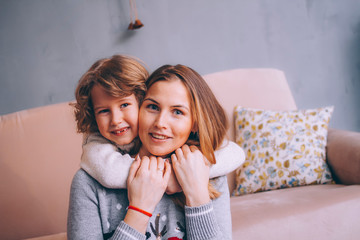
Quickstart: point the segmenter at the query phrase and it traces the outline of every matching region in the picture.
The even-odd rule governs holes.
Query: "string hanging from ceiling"
[[[138,29],[144,26],[144,25],[138,18],[138,14],[136,5],[136,1],[134,0],[129,0],[130,4],[130,23],[128,27],[129,30],[133,30]]]

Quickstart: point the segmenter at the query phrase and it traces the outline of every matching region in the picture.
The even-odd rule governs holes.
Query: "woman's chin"
[[[140,150],[139,152],[140,156],[153,156],[166,158],[170,156],[172,152],[166,151],[166,149],[156,148],[147,148],[143,145]]]

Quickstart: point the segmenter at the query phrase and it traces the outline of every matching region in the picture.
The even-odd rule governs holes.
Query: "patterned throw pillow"
[[[328,126],[333,109],[333,107],[329,107],[307,110],[283,111],[274,111],[244,108],[239,106],[235,110],[235,116],[236,142],[244,149],[246,157],[246,161],[236,172],[236,188],[232,194],[236,196],[268,190],[313,184],[328,183],[332,181],[331,173],[326,162],[326,149]]]

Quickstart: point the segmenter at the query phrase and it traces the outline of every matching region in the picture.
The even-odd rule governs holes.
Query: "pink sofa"
[[[46,239],[66,239],[66,224],[70,182],[79,165],[82,136],[76,133],[72,110],[68,103],[61,103],[0,116],[0,239],[23,239],[27,238]],[[360,239],[360,166],[360,133],[331,129],[328,135],[327,158],[337,183],[332,185],[317,185],[270,191],[231,198],[233,239]],[[281,110],[297,109],[283,72],[273,69],[237,69],[211,74],[204,76],[226,110],[232,121],[234,106],[240,104],[247,107]],[[229,187],[233,190],[235,182],[234,174],[229,174]],[[230,139],[234,139],[234,127],[228,130]]]

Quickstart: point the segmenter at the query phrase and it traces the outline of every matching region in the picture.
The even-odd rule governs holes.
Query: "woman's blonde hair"
[[[190,104],[193,121],[193,126],[196,131],[190,134],[188,144],[193,144],[197,145],[203,154],[211,164],[215,164],[216,162],[214,151],[220,147],[226,135],[226,132],[228,128],[228,123],[225,111],[224,110],[203,78],[195,71],[189,67],[182,65],[164,65],[152,73],[146,83],[147,90],[156,82],[161,81],[170,81],[178,79],[186,86],[190,96]],[[209,183],[209,191],[211,199],[218,197],[219,193]]]
[[[146,92],[145,82],[149,75],[144,65],[140,63],[140,61],[132,57],[121,55],[115,55],[109,58],[104,58],[96,61],[84,75],[79,80],[75,93],[76,101],[73,105],[75,109],[74,111],[77,124],[77,131],[80,133],[90,133],[98,131],[95,115],[91,98],[91,91],[94,86],[97,85],[101,86],[108,94],[114,97],[125,97],[134,94],[140,106]]]

